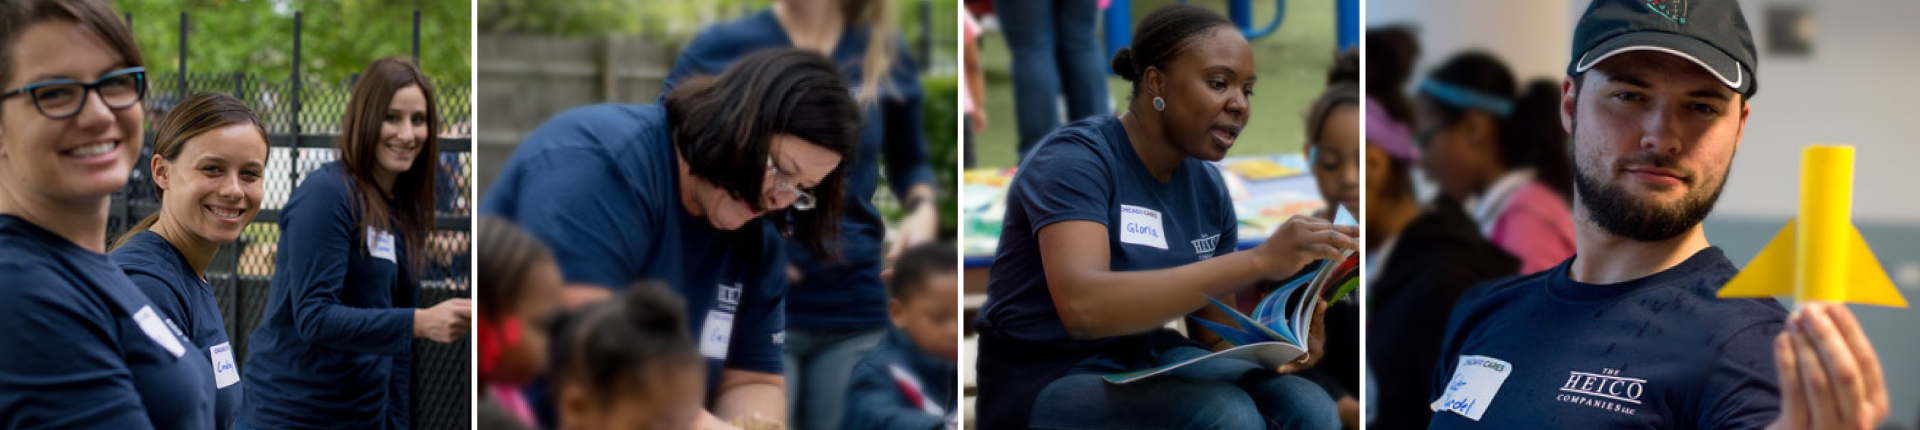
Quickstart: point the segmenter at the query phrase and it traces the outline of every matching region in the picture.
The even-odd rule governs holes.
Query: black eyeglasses
[[[0,94],[0,101],[22,94],[30,95],[36,108],[45,116],[51,119],[63,119],[77,115],[83,108],[89,92],[97,92],[108,107],[115,110],[122,110],[136,105],[143,99],[146,88],[144,84],[144,67],[130,67],[108,73],[92,83],[84,83],[71,79],[61,79],[32,83],[21,88]]]

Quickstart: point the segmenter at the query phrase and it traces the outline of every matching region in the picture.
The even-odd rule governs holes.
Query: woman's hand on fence
[[[463,337],[470,330],[472,315],[471,300],[459,298],[446,300],[426,309],[415,309],[414,336],[442,343],[451,343]]]

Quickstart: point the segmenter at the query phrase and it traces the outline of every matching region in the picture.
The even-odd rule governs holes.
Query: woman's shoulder
[[[1092,158],[1104,163],[1112,160],[1112,151],[1115,146],[1127,143],[1124,129],[1115,116],[1101,115],[1078,120],[1061,126],[1040,139],[1028,158],[1033,161],[1043,160]]]
[[[138,270],[153,270],[158,266],[168,263],[168,259],[176,254],[172,245],[153,231],[149,230],[135,234],[118,247],[114,248],[109,254],[110,260],[123,269],[131,271]]]

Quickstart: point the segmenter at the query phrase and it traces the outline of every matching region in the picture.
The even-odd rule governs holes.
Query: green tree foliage
[[[292,73],[294,12],[303,14],[301,64],[303,76],[310,80],[336,81],[363,70],[368,63],[380,57],[412,54],[413,11],[421,13],[420,63],[428,75],[448,82],[467,82],[471,74],[471,2],[462,0],[120,0],[115,5],[130,17],[136,38],[145,53],[150,70],[159,74],[179,71],[181,12],[188,16],[187,69],[189,73],[244,73],[271,79],[283,79]]]

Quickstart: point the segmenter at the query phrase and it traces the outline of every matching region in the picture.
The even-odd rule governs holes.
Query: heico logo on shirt
[[[1120,209],[1121,213],[1120,224],[1120,238],[1122,243],[1149,246],[1163,250],[1168,249],[1163,228],[1161,213],[1155,210],[1137,206],[1121,204]]]
[[[1219,233],[1203,238],[1191,241],[1199,260],[1205,260],[1211,257],[1216,249],[1220,237]]]
[[[1645,391],[1646,380],[1622,376],[1618,369],[1603,368],[1600,373],[1569,371],[1569,376],[1559,389],[1562,393],[1556,394],[1556,401],[1586,406],[1628,415],[1634,415]]]
[[[723,360],[727,357],[733,323],[743,289],[742,284],[737,282],[732,284],[718,284],[715,308],[710,310],[704,323],[701,327],[700,350],[704,357],[717,360]]]

